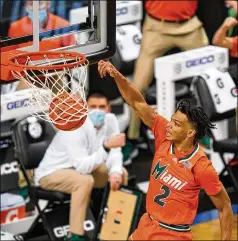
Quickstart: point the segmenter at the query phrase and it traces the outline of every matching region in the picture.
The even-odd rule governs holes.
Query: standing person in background
[[[197,1],[156,1],[146,0],[145,6],[147,12],[143,28],[143,36],[141,46],[140,54],[136,64],[133,79],[134,84],[144,96],[153,78],[154,63],[154,59],[163,55],[170,49],[177,46],[183,50],[189,50],[202,47],[208,45],[209,41],[202,24],[196,16],[197,5]],[[128,137],[133,143],[139,138],[140,122],[139,118],[132,109],[131,121],[128,132]]]

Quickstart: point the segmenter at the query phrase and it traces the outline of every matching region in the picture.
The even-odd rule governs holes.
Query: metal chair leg
[[[224,153],[219,153],[220,156],[222,160],[224,165],[225,165],[225,168],[230,176],[233,183],[236,191],[238,191],[238,183],[237,179],[234,174],[232,168],[229,164],[228,162],[228,165],[225,161],[224,156],[223,158]]]
[[[39,205],[37,201],[36,203],[36,207],[41,218],[42,218],[42,222],[45,229],[51,241],[56,241],[56,238],[53,232],[53,230],[50,224],[47,219],[46,215],[45,215],[44,211],[41,210]]]

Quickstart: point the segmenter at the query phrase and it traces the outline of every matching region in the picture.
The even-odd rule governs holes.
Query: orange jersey
[[[169,1],[147,0],[146,3],[146,9],[149,14],[156,18],[166,20],[175,21],[179,20],[188,19],[192,17],[195,13],[197,9],[197,1],[186,0],[180,1]]]
[[[28,16],[26,16],[16,21],[11,24],[8,32],[8,36],[14,38],[22,36],[25,36],[33,33],[33,24],[31,20]],[[40,49],[41,51],[63,47],[72,45],[76,43],[74,36],[68,35],[70,36],[58,37],[52,39],[42,40],[40,43]],[[44,31],[51,30],[63,27],[69,26],[70,24],[68,21],[62,18],[51,13],[48,13],[48,21],[46,27],[40,31]],[[19,48],[27,46],[32,45],[32,42],[26,42],[28,43],[23,43],[18,45]]]
[[[198,205],[198,199],[201,188],[204,188],[208,195],[214,195],[221,191],[222,185],[219,180],[218,176],[211,163],[197,143],[187,154],[182,154],[177,151],[173,143],[165,139],[166,131],[166,126],[168,121],[157,114],[152,128],[155,138],[155,146],[156,150],[153,161],[150,176],[150,180],[146,203],[147,213],[151,215],[157,221],[175,225],[184,224],[192,224],[195,217]]]
[[[190,231],[177,231],[170,229],[164,227],[155,220],[152,220],[148,213],[145,213],[141,218],[137,228],[129,237],[129,240],[133,241],[136,240],[178,240],[192,240],[192,232]],[[177,224],[177,228],[179,228],[178,226]]]

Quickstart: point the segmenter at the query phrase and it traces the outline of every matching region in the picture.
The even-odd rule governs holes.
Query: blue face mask
[[[47,16],[47,10],[45,9],[41,10],[39,10],[39,21],[41,24],[42,20],[43,22],[44,20]],[[28,13],[28,15],[32,22],[33,22],[33,11],[27,11]]]
[[[88,115],[92,122],[94,126],[98,128],[102,126],[104,123],[105,116],[106,112],[102,110],[96,109],[92,110],[88,113]]]

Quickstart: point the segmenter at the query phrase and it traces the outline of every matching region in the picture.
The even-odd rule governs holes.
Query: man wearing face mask
[[[88,117],[83,126],[73,131],[58,131],[48,148],[39,166],[35,172],[35,179],[36,185],[40,185],[43,189],[58,191],[71,194],[70,222],[70,232],[66,240],[84,240],[84,230],[83,226],[86,214],[87,207],[90,200],[91,192],[93,188],[103,188],[109,180],[111,189],[114,191],[118,190],[121,184],[128,185],[128,173],[122,166],[122,158],[121,147],[125,145],[125,134],[119,133],[119,126],[115,114],[109,113],[110,107],[107,98],[99,94],[94,94],[88,97],[88,106],[89,110]]]
[[[50,10],[51,0],[40,0],[39,3],[39,13],[40,31],[42,32],[59,28],[65,27],[71,25],[68,21],[62,18],[51,13]],[[12,23],[11,24],[8,32],[8,36],[14,38],[28,35],[33,33],[33,0],[25,0],[25,8],[28,15]],[[40,49],[41,51],[58,48],[66,46],[75,45],[76,41],[73,35],[69,35],[67,36],[54,38],[45,40],[40,42]],[[22,43],[17,47],[23,47],[27,46],[32,45],[32,42],[28,42],[26,43]]]
[[[111,113],[111,108],[108,101],[107,97],[100,93],[94,93],[89,95],[87,99],[88,108],[90,111],[88,115],[93,124],[96,131],[97,140],[100,145],[107,139],[111,137],[112,135],[120,133],[119,126],[118,122],[115,115]],[[123,157],[122,153],[121,148],[117,148],[112,150],[111,149],[111,153],[107,161],[107,166],[109,170],[109,179],[111,184],[111,188],[115,190],[122,181],[121,171],[123,166],[122,161]]]

